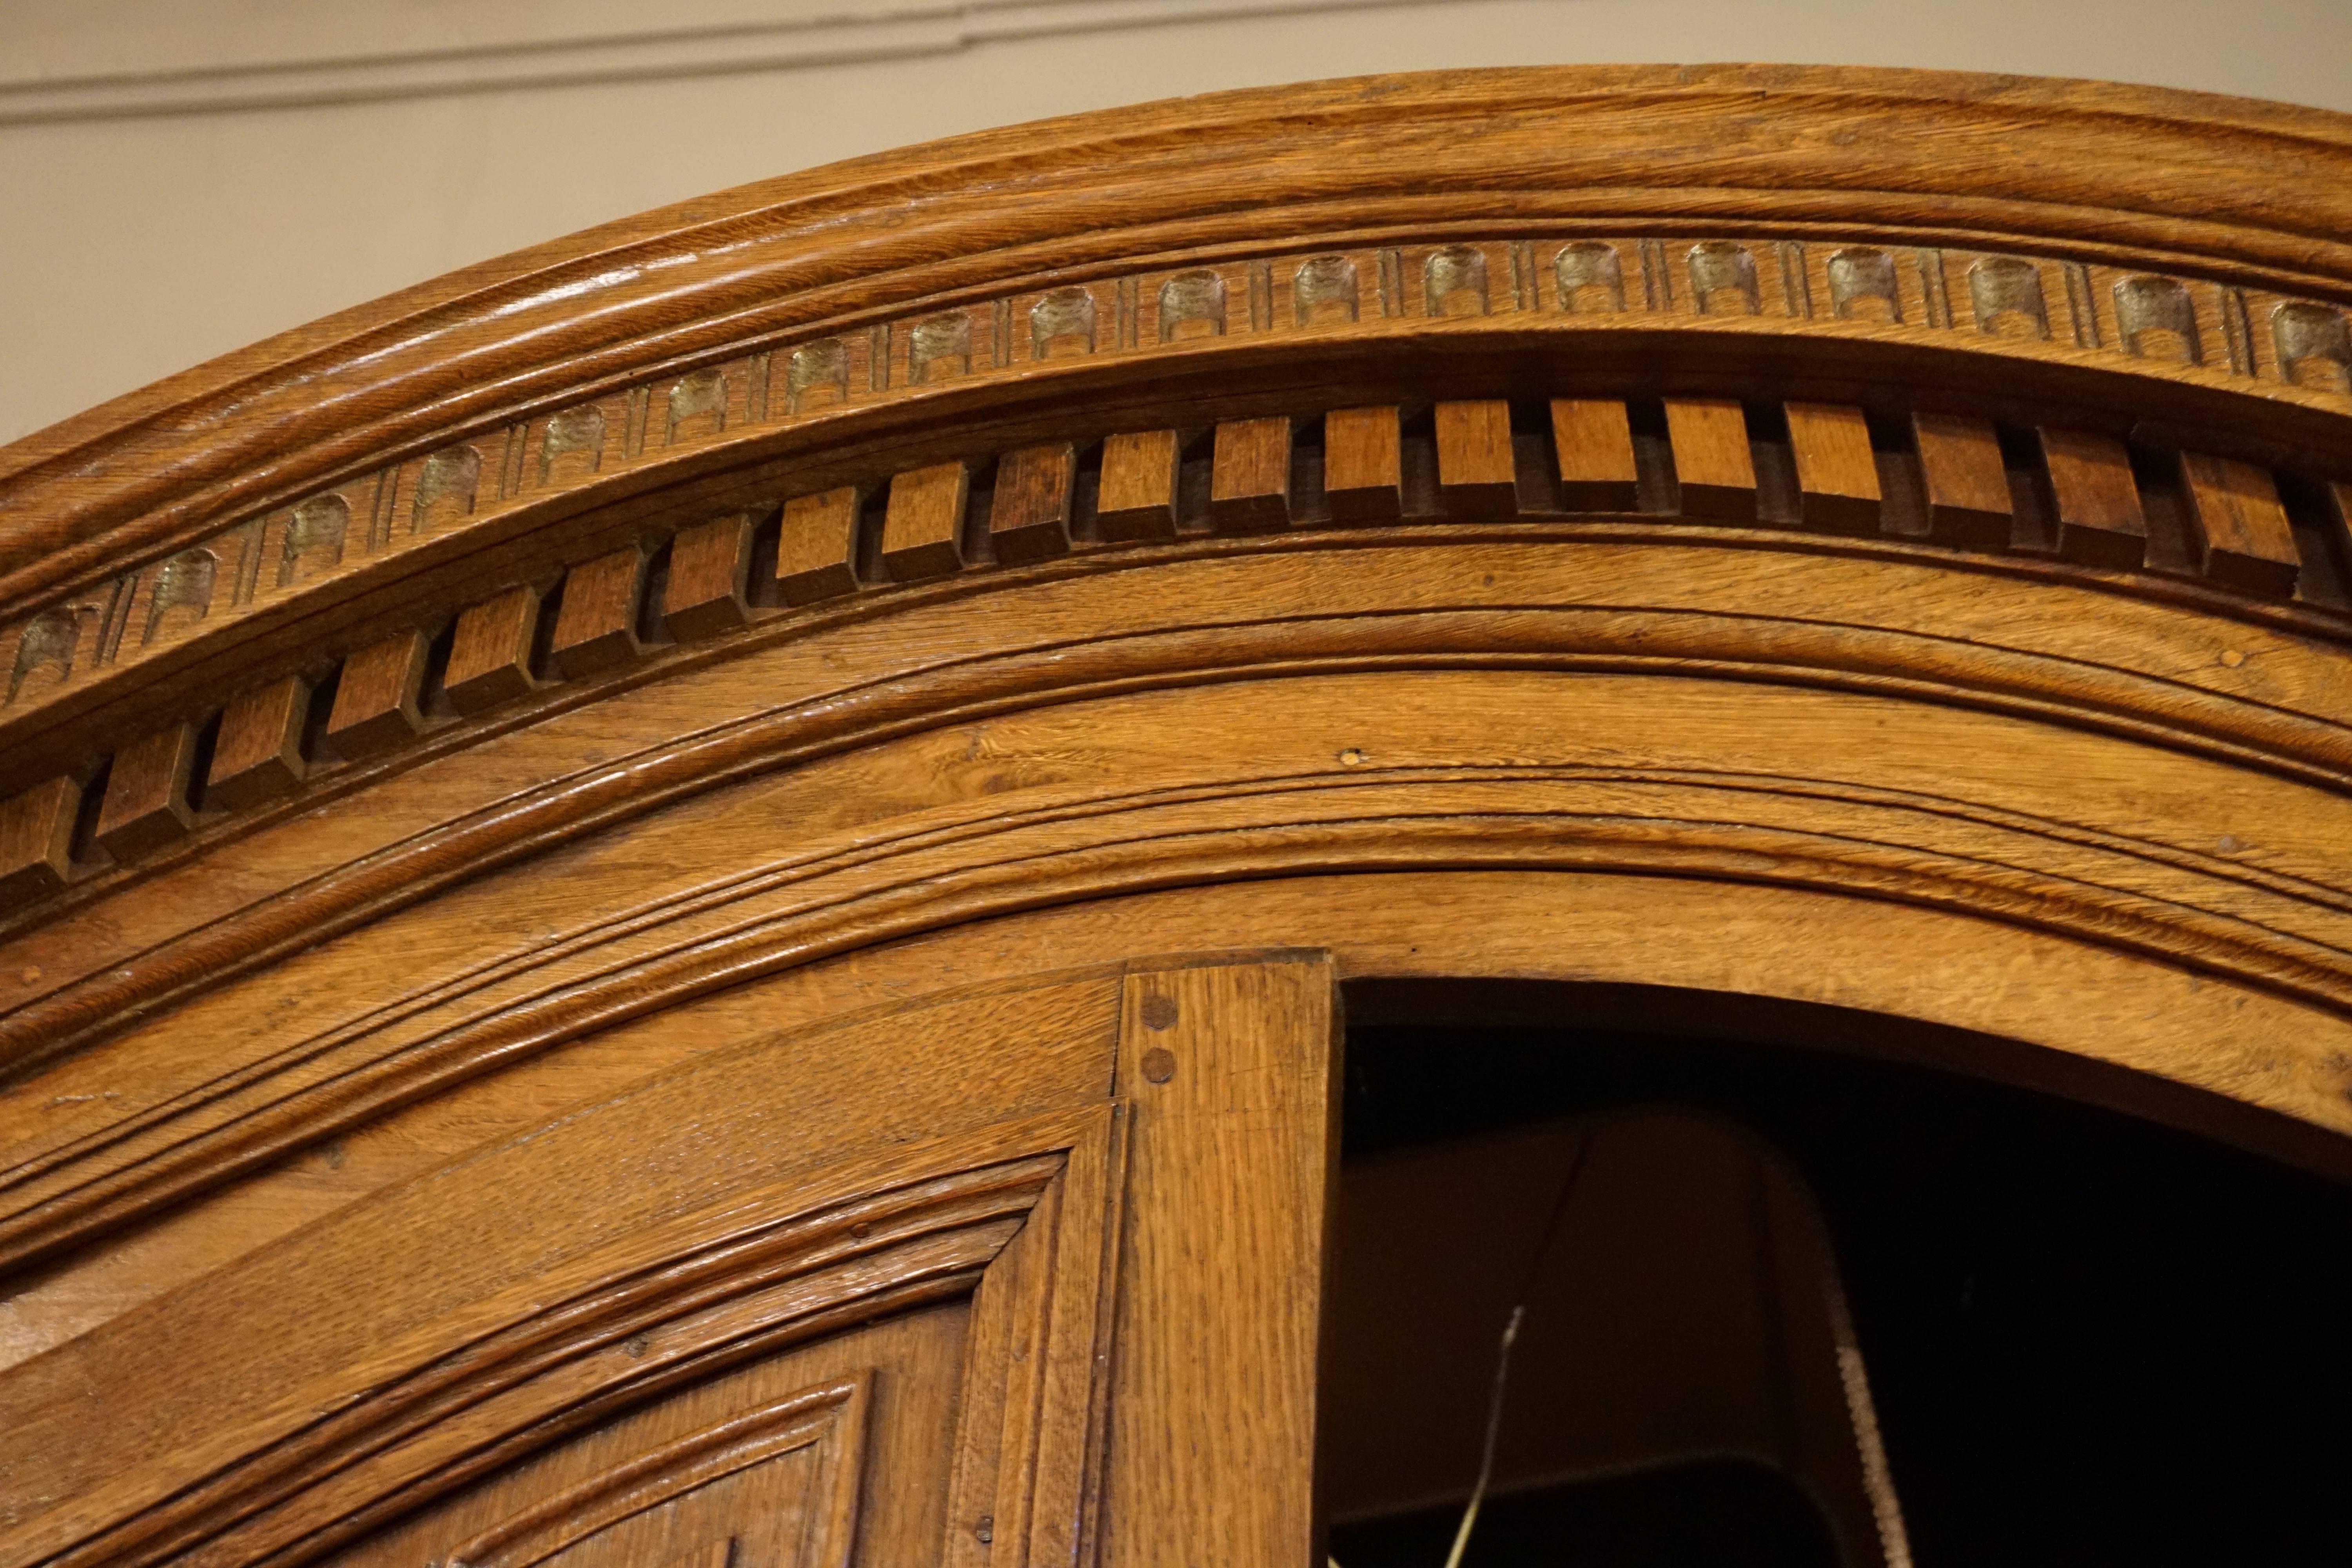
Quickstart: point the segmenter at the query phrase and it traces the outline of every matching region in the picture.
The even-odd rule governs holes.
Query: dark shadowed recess
[[[1705,1108],[1751,1127],[1790,1157],[1817,1194],[1836,1249],[1916,1560],[1921,1566],[2322,1561],[2340,1551],[2339,1498],[2352,1456],[2352,1190],[2337,1141],[2131,1075],[2006,1041],[1832,1008],[1641,987],[1370,981],[1349,984],[1344,1151],[1349,1160],[1577,1113],[1664,1101]],[[1759,1467],[1717,1463],[1528,1491],[1490,1501],[1465,1568],[1574,1563],[1584,1568],[1832,1563],[1828,1541],[1801,1495]],[[1459,1510],[1450,1506],[1337,1526],[1330,1544],[1342,1568],[1443,1563]]]

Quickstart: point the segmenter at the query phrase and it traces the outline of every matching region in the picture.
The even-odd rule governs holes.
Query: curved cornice
[[[2352,116],[2247,100],[2094,83],[1875,69],[1718,66],[1552,68],[1439,73],[1213,95],[982,133],[724,192],[486,263],[228,355],[0,449],[0,600],[22,602],[155,552],[242,504],[589,384],[703,355],[735,342],[975,288],[1036,265],[1025,252],[1044,246],[1064,268],[1233,237],[1376,227],[1404,214],[1494,221],[1528,213],[1622,224],[1735,214],[1747,225],[1826,223],[1858,232],[2001,236],[2071,254],[2116,249],[2293,293],[2352,299]]]

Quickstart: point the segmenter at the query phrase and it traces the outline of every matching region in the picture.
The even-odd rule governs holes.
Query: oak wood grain
[[[1233,114],[1171,105],[1171,179],[1134,188],[1109,177],[1108,129],[1036,131],[1035,163],[999,164],[1006,146],[903,153],[894,168],[950,170],[954,194],[915,215],[876,165],[844,173],[823,202],[872,205],[824,239],[740,195],[628,226],[629,267],[559,246],[424,289],[389,313],[348,315],[255,353],[225,382],[217,366],[33,444],[0,481],[0,537],[17,573],[0,616],[0,658],[88,611],[89,647],[69,658],[47,646],[0,717],[0,791],[90,763],[131,739],[404,625],[435,625],[495,590],[548,577],[656,519],[656,535],[786,490],[886,483],[890,465],[988,460],[1013,447],[1166,419],[1185,428],[1287,411],[1527,392],[1852,401],[1855,385],[1926,387],[1956,410],[2149,434],[2263,465],[2327,467],[2343,444],[2342,296],[2300,227],[2282,241],[2274,206],[2233,197],[2228,220],[2183,195],[2180,169],[2227,166],[2241,190],[2258,189],[2311,142],[2196,100],[2112,114],[2061,106],[2133,100],[2125,89],[1827,72],[1793,95],[1731,67],[1681,79],[1574,71],[1415,81],[1382,97],[1384,119],[1325,88],[1238,101]],[[1433,257],[1439,231],[1494,219],[1459,208],[1498,152],[1527,183],[1474,294],[1517,346],[1463,340],[1447,321],[1392,307],[1411,292],[1386,253]],[[1774,246],[1872,218],[1966,229],[2003,270],[1981,276],[1956,252],[1882,253],[1921,295],[1840,297],[1773,263]],[[1116,327],[1117,300],[1161,292],[1171,244],[1220,254],[1218,332],[1168,337]],[[2116,330],[2113,288],[2138,274],[2201,300],[2205,365],[2136,353],[2147,333]],[[1654,177],[1615,236],[1562,245],[1556,223],[1590,209],[1593,163],[1565,150],[1602,144]],[[1342,170],[1374,167],[1400,127],[1429,126],[1434,197],[1302,171],[1322,155]],[[1698,241],[1735,281],[1697,290],[1638,278],[1627,314],[1625,258],[1680,251],[1719,224],[1739,236]],[[2107,158],[2105,191],[2136,190],[2097,218],[2049,186],[2095,143]],[[1830,214],[1797,147],[1825,146],[1896,183],[1849,184]],[[2039,156],[1955,161],[1945,130],[1980,114]],[[2075,219],[2109,225],[2074,286],[2040,268]],[[982,167],[1047,182],[1016,215],[971,182]],[[1710,128],[1689,164],[1659,164],[1659,120]],[[1034,311],[1074,286],[1101,319],[1066,331]],[[1690,198],[1703,167],[1741,191],[1737,213]],[[728,265],[700,241],[718,210],[743,226]],[[1570,279],[1589,245],[1615,257],[1616,274]],[[1578,388],[1517,380],[1537,362],[1564,366]],[[1039,416],[1083,382],[1076,426]],[[800,287],[809,266],[845,267],[818,298]],[[1073,244],[1094,283],[1065,283]],[[1917,138],[1884,165],[1887,136]]]
[[[1335,409],[1324,416],[1325,497],[1334,521],[1359,522],[1395,521],[1402,513],[1400,409],[1392,405]]]
[[[1103,1135],[1119,1002],[1117,972],[1092,977],[986,985],[959,998],[816,1030],[796,1053],[798,1093],[871,1109],[777,1143],[778,1056],[764,1037],[706,1058],[707,1068],[563,1121],[562,1136],[523,1141],[481,1181],[454,1172],[321,1227],[289,1253],[246,1260],[207,1293],[0,1378],[0,1402],[23,1441],[0,1452],[14,1553],[58,1552],[103,1523],[104,1545],[83,1545],[67,1560],[179,1548],[214,1536],[217,1549],[259,1552],[343,1540],[430,1496],[564,1432],[564,1412],[603,1413],[719,1359],[740,1340],[786,1345],[923,1302],[963,1295],[1048,1194],[1076,1147]],[[175,1384],[142,1398],[140,1414],[65,1447],[42,1435],[72,1427],[175,1356],[186,1358]],[[459,1250],[423,1271],[402,1242],[420,1212]],[[361,1304],[356,1318],[306,1305],[291,1279],[329,1279]],[[692,1123],[698,1180],[690,1198],[671,1179],[677,1128]],[[347,1388],[331,1422],[291,1410],[285,1391]],[[519,1230],[471,1205],[505,1205],[528,1190],[539,1223]],[[1082,1316],[1062,1338],[1083,1368],[1097,1363],[1097,1330]],[[856,1082],[877,1088],[913,1068],[932,1080],[901,1094],[841,1094]],[[258,1445],[258,1473],[213,1475],[218,1460]],[[840,1269],[844,1251],[870,1257],[867,1268]],[[892,1128],[923,1129],[908,1144]],[[126,1467],[121,1451],[153,1456]]]
[[[2294,592],[2301,563],[2294,538],[2272,476],[2258,467],[2233,459],[2188,452],[2180,458],[2183,483],[2190,502],[2189,510],[2201,568],[2207,576],[2252,593],[2284,598]]]
[[[1434,410],[1439,489],[1445,510],[1460,516],[1507,516],[1517,510],[1516,469],[1511,437],[1509,405],[1502,400],[1471,402],[1440,402]]]
[[[61,776],[33,786],[0,803],[0,909],[61,889],[70,870],[70,842],[82,793],[77,782]]]
[[[1136,1107],[1124,1250],[1120,1352],[1114,1368],[1102,1562],[1115,1568],[1221,1563],[1307,1563],[1314,1542],[1313,1471],[1321,1284],[1328,1226],[1328,1188],[1337,1158],[1335,973],[1319,954],[1268,959],[1130,974],[1121,1017],[1118,1083]]]
[[[1562,506],[1570,510],[1631,511],[1638,508],[1638,470],[1627,409],[1622,400],[1559,397],[1549,405]]]
[[[863,495],[856,487],[843,487],[816,494],[796,497],[783,504],[776,570],[778,591],[785,604],[797,606],[838,597],[856,591],[858,533]]]
[[[1727,399],[1667,398],[1664,406],[1684,514],[1696,518],[1730,522],[1753,522],[1756,513],[1756,473],[1742,406]]]
[[[1067,552],[1070,546],[1069,528],[1076,461],[1074,445],[1066,442],[1019,448],[1000,458],[989,521],[991,543],[998,560],[1008,564],[1028,563]]]
[[[1702,68],[1402,79],[1139,110],[901,154],[652,216],[351,313],[0,454],[0,1563],[487,1559],[589,1520],[566,1556],[725,1568],[857,1534],[872,1562],[1304,1562],[1310,1547],[1316,1297],[1330,1143],[1332,975],[1544,976],[1804,1001],[1944,1026],[1937,1065],[2168,1119],[2327,1170],[2347,1161],[2352,710],[2333,497],[2352,406],[2322,372],[2352,273],[2338,121],[2095,86]],[[866,1479],[798,1445],[615,1521],[609,1478],[680,1474],[708,1436],[814,1394],[865,1410]],[[2113,331],[2115,289],[2135,270],[2193,280],[2209,363],[2140,359]],[[1962,234],[2005,272],[1931,247],[1884,253],[1896,292],[1832,297],[1801,247],[1829,230]],[[1687,520],[1748,524],[1763,494],[1846,540],[1677,525],[1664,457]],[[1510,399],[1549,400],[1562,508],[1553,511],[1537,431],[1510,432]],[[749,582],[755,526],[782,495],[774,585]],[[445,675],[425,709],[425,635],[454,619]],[[541,668],[533,587],[562,583]],[[218,710],[212,773],[192,800],[194,754]],[[1408,145],[1416,189],[1368,175]],[[647,542],[666,541],[660,603],[646,605]],[[743,1527],[721,1500],[771,1484]]]
[[[357,760],[387,752],[410,739],[424,724],[418,704],[428,651],[427,636],[420,629],[402,631],[352,653],[345,658],[325,731],[326,742],[345,760]]]
[[[2014,505],[1998,436],[1990,421],[1971,416],[1924,412],[1914,415],[1913,428],[1927,503],[1930,538],[1962,547],[1996,550],[2009,544],[2012,531]]]
[[[292,789],[304,777],[308,765],[300,745],[312,692],[310,682],[299,676],[290,676],[234,697],[224,710],[205,788],[206,802],[229,809],[245,808]]]
[[[962,531],[971,476],[966,464],[950,462],[902,473],[891,479],[881,542],[881,564],[892,581],[905,582],[948,574],[960,570],[963,563]]]
[[[747,617],[746,597],[754,517],[747,510],[699,522],[680,530],[673,541],[664,595],[664,626],[670,637],[681,642],[705,640],[744,625]]]
[[[1868,430],[1862,409],[1845,405],[1790,402],[1785,409],[1801,497],[1801,517],[1806,525],[1841,532],[1866,533],[1877,531],[1882,503],[1880,482]]]
[[[639,607],[646,582],[648,555],[642,542],[635,542],[571,568],[563,579],[562,601],[551,646],[551,658],[565,677],[576,679],[624,664],[642,651],[637,631]]]
[[[2090,564],[2131,569],[2140,565],[2146,555],[2147,523],[2126,448],[2116,438],[2091,432],[2044,426],[2040,437],[2056,513],[2059,552],[2066,558]]]
[[[461,713],[478,713],[529,694],[536,686],[531,668],[534,641],[539,625],[542,599],[537,585],[525,584],[469,607],[457,617],[441,689]]]
[[[1097,525],[1106,542],[1174,538],[1176,529],[1179,440],[1174,429],[1111,435],[1104,443]]]
[[[119,752],[110,771],[95,836],[100,846],[121,859],[145,853],[186,835],[195,816],[188,793],[198,738],[194,725],[182,722],[145,737]]]
[[[1290,522],[1292,429],[1286,416],[1223,421],[1215,427],[1209,514],[1213,527],[1221,532],[1255,532],[1286,528]]]

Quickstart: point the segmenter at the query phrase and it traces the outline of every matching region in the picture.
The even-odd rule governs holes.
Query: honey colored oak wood
[[[1179,442],[1175,430],[1114,434],[1104,444],[1097,523],[1105,541],[1117,542],[1172,538],[1176,530],[1176,506]]]
[[[2299,553],[2272,476],[2251,464],[2192,453],[2182,456],[2181,469],[2202,569],[2210,575],[2257,593],[2282,597],[2293,593],[2299,569]]]
[[[355,652],[345,662],[326,725],[325,740],[342,759],[355,761],[390,751],[413,736],[424,724],[419,704],[428,649],[425,633],[414,629],[395,634]]]
[[[528,694],[535,685],[530,668],[541,603],[537,586],[526,584],[467,609],[457,617],[442,689],[460,712],[478,713]]]
[[[2129,568],[2140,565],[2147,549],[2147,524],[2127,452],[2120,441],[2087,431],[2043,428],[2041,440],[2054,503],[2059,552],[2067,558],[2093,564]]]
[[[1563,508],[1570,510],[1630,511],[1638,507],[1638,467],[1625,405],[1622,401],[1599,399],[1553,399],[1549,407]]]
[[[1880,480],[1863,410],[1849,406],[1791,402],[1785,409],[1801,497],[1801,515],[1806,525],[1843,532],[1873,532],[1878,528],[1881,510]]]
[[[664,600],[664,625],[670,637],[682,642],[706,639],[744,625],[753,520],[749,512],[738,512],[681,529],[673,542]]]
[[[1338,1020],[1332,967],[1318,955],[1287,962],[1229,963],[1130,975],[1124,994],[1118,1074],[1121,1091],[1134,1106],[1129,1206],[1123,1247],[1120,1357],[1113,1372],[1103,1563],[1122,1568],[1217,1562],[1309,1563],[1316,1538],[1312,1489],[1322,1271],[1329,1228],[1328,1190],[1337,1162]]]
[[[938,465],[898,476],[890,484],[881,544],[881,563],[891,580],[906,582],[955,572],[963,563],[962,531],[970,479],[969,468],[961,462]]]
[[[1325,496],[1334,520],[1376,523],[1395,521],[1402,515],[1402,486],[1399,410],[1392,405],[1333,410],[1324,417]]]
[[[1516,477],[1508,403],[1497,401],[1439,403],[1434,411],[1438,481],[1444,506],[1450,513],[1461,516],[1508,515],[1516,510]]]
[[[572,568],[566,574],[551,652],[554,663],[567,676],[577,679],[621,665],[637,655],[642,647],[637,635],[637,616],[648,560],[641,542],[634,542]]]
[[[1967,416],[1922,413],[1914,416],[1914,430],[1927,500],[1931,537],[1955,544],[1979,548],[1998,548],[2010,542],[2014,524],[2014,505],[1997,433],[1990,421]]]
[[[61,777],[17,794],[0,805],[0,889],[20,899],[60,889],[69,869],[70,842],[80,794],[76,781]]]
[[[1287,418],[1272,417],[1221,422],[1214,434],[1209,517],[1221,532],[1252,532],[1284,528],[1290,522],[1292,431]]]
[[[109,853],[127,859],[185,836],[194,815],[187,795],[198,740],[193,725],[182,724],[167,728],[124,748],[115,760],[109,775],[95,837]]]
[[[1076,465],[1075,447],[1066,443],[1023,448],[1006,455],[998,467],[990,516],[990,538],[998,560],[1013,564],[1040,561],[1066,552],[1070,545],[1069,524]]]
[[[308,766],[300,744],[311,698],[310,684],[298,675],[236,696],[224,710],[205,792],[208,802],[229,809],[244,808],[289,790],[304,777]]]
[[[1754,521],[1756,514],[1756,474],[1743,410],[1738,402],[1722,399],[1668,398],[1664,409],[1683,510],[1689,515],[1737,522]]]
[[[844,487],[814,495],[798,497],[785,503],[782,517],[776,573],[778,591],[786,604],[795,605],[814,604],[856,591],[856,560],[861,494],[855,487]]]
[[[0,454],[0,1565],[234,1563],[1311,1563],[1316,1361],[1341,979],[1495,981],[1589,1020],[1633,986],[1661,1019],[1780,1044],[1889,1054],[2177,1124],[2323,1172],[2352,1172],[2352,598],[2348,599],[2352,131],[2336,116],[2089,84],[1717,66],[1457,74],[1214,97],[1015,129],[729,193],[483,267],[198,370]]]

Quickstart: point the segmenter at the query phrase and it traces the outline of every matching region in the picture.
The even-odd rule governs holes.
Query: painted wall
[[[1583,61],[1796,60],[2102,77],[2352,109],[2352,0],[0,0],[0,442],[272,332],[485,258],[669,201],[845,157],[989,125],[1217,89],[1422,68]]]

